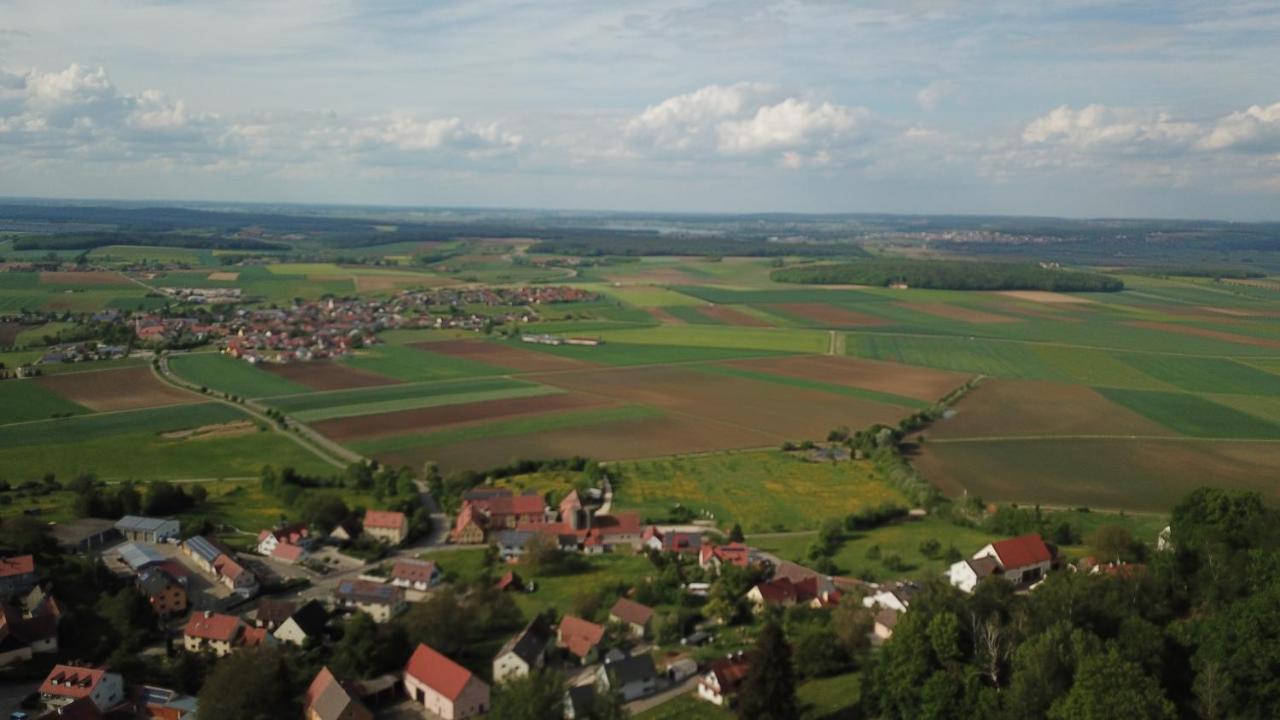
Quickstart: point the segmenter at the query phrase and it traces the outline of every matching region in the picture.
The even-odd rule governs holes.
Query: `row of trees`
[[[847,263],[806,265],[771,271],[771,277],[774,281],[802,284],[831,285],[858,284],[885,287],[902,283],[913,288],[957,290],[1037,290],[1067,292],[1113,292],[1125,289],[1123,281],[1101,273],[1063,270],[1043,267],[1037,264],[971,261],[924,260],[880,257],[862,259]]]

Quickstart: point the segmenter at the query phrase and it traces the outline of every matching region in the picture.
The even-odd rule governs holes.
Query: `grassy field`
[[[306,387],[255,367],[244,361],[215,353],[200,353],[187,355],[175,355],[170,358],[169,363],[174,372],[187,381],[223,392],[250,398],[306,392]]]
[[[720,374],[800,388],[855,397],[900,407],[911,410],[917,410],[929,407],[930,403],[899,395],[843,385],[796,377],[763,372],[759,372],[721,365],[710,365],[697,368],[701,372]]]
[[[638,510],[644,517],[663,518],[679,503],[726,529],[739,522],[747,532],[814,529],[827,517],[842,517],[861,508],[888,502],[904,502],[899,494],[877,478],[866,464],[845,462],[840,464],[808,463],[779,452],[732,452],[616,464],[615,501],[620,508]]]
[[[345,364],[358,369],[365,370],[407,382],[423,382],[505,374],[506,370],[471,360],[458,358],[401,345],[379,345],[342,360]]]
[[[444,382],[395,385],[324,392],[313,392],[265,399],[267,403],[304,421],[351,415],[366,414],[367,409],[391,403],[405,403],[401,406],[374,412],[388,412],[393,410],[429,406],[433,404],[450,404],[505,397],[515,397],[535,391],[554,392],[532,383],[505,378],[478,378]]]
[[[751,328],[724,326],[680,326],[668,325],[659,327],[625,330],[604,331],[597,334],[610,343],[622,343],[750,350],[802,353],[823,353],[829,348],[829,334],[823,331],[795,328]]]
[[[484,401],[555,394],[564,392],[556,388],[525,383],[523,386],[461,393],[438,394],[355,404],[297,412],[294,417],[304,422],[315,422],[337,418],[379,414],[421,408],[463,404]]]
[[[45,420],[56,414],[67,414],[76,415],[89,412],[87,408],[65,399],[35,382],[28,380],[9,379],[0,382],[0,425],[38,420]]]
[[[14,425],[0,426],[0,449],[9,449],[25,445],[74,444],[129,433],[158,433],[243,420],[248,417],[235,408],[219,403],[206,403],[139,410],[96,414],[29,422]]]
[[[564,345],[557,346],[522,344],[523,347],[560,356],[608,365],[621,366],[669,364],[674,363],[707,362],[755,357],[766,357],[786,353],[760,349],[704,346],[651,344],[617,341],[611,341],[595,347]],[[609,332],[597,333],[606,336]]]
[[[1280,427],[1248,413],[1191,394],[1166,392],[1115,389],[1100,389],[1101,393],[1109,399],[1182,434],[1195,437],[1280,439]]]

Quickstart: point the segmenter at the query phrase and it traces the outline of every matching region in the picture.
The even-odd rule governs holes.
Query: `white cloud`
[[[722,123],[718,128],[718,147],[721,152],[729,154],[748,154],[771,150],[804,147],[814,142],[820,142],[842,136],[853,130],[864,111],[846,108],[827,102],[817,105],[794,98],[789,98],[776,105],[761,107],[748,119]]]
[[[1206,136],[1200,140],[1197,147],[1207,150],[1239,149],[1272,152],[1280,151],[1280,101],[1266,107],[1254,105],[1241,112],[1234,112],[1220,119]]]
[[[1136,149],[1142,146],[1173,147],[1184,147],[1195,141],[1201,130],[1195,123],[1174,121],[1166,114],[1141,110],[1121,109],[1092,104],[1078,110],[1063,105],[1036,119],[1027,125],[1022,134],[1022,141],[1031,144],[1055,144],[1077,149],[1118,148]]]
[[[773,87],[763,84],[743,82],[728,86],[710,85],[692,92],[672,97],[650,106],[626,124],[625,131],[630,139],[664,150],[687,150],[704,141],[721,121],[739,116],[750,106],[774,91]]]

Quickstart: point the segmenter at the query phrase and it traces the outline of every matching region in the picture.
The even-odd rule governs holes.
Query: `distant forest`
[[[289,245],[248,238],[232,238],[171,233],[149,234],[145,233],[93,232],[89,233],[74,233],[22,238],[14,241],[13,249],[19,251],[42,251],[85,250],[114,245],[121,245],[194,249],[215,249],[269,251],[286,251],[290,249]]]
[[[1123,290],[1124,282],[1104,274],[1045,268],[1035,264],[874,258],[847,263],[809,265],[776,270],[770,275],[774,281],[802,284],[831,285],[855,284],[885,287],[901,283],[913,288],[957,290],[1037,290],[1067,292],[1109,292]]]
[[[781,243],[762,239],[735,239],[718,237],[662,236],[656,237],[604,237],[545,240],[530,247],[532,253],[571,255],[578,256],[688,256],[711,257],[731,256],[748,257],[772,257],[795,256],[818,257],[859,257],[867,255],[864,249],[854,244]]]

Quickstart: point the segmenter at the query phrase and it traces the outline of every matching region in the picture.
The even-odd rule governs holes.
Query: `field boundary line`
[[[942,444],[955,444],[993,442],[1010,442],[1072,440],[1154,441],[1169,442],[1219,442],[1242,443],[1280,443],[1280,438],[1249,438],[1229,437],[1215,438],[1211,437],[1148,435],[1095,435],[1081,434],[1079,435],[1041,435],[956,438],[929,438],[925,441],[927,445]]]
[[[885,332],[854,330],[848,334],[888,337],[918,338],[940,340],[957,340],[964,341],[975,339],[990,342],[1089,350],[1096,350],[1123,353],[1241,361],[1275,359],[1275,355],[1221,355],[1182,353],[1166,351],[1144,350],[1053,341],[1018,339],[966,334],[950,335],[929,334],[925,333]],[[901,362],[893,360],[883,360],[889,362]]]

